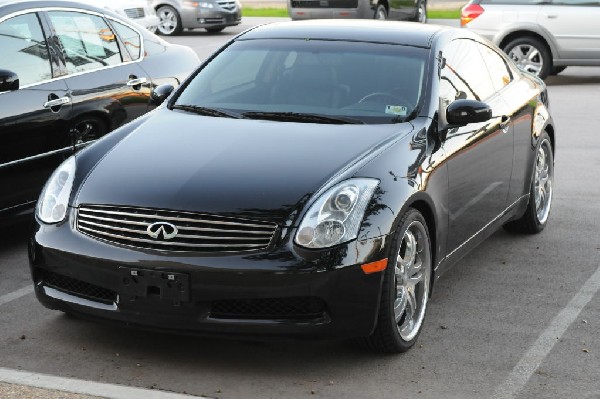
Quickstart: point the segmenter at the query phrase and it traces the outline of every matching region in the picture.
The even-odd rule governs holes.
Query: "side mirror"
[[[163,84],[153,89],[151,94],[150,103],[157,106],[162,104],[169,96],[174,90],[174,86],[167,84]]]
[[[12,71],[0,69],[0,92],[13,91],[19,89],[19,79],[16,73],[12,72]]]
[[[472,123],[483,122],[490,120],[492,117],[492,108],[487,104],[480,101],[463,99],[459,99],[448,105],[446,112],[446,119],[449,125],[462,126]]]

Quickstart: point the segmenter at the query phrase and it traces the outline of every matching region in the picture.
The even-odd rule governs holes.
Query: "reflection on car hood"
[[[286,224],[293,211],[304,205],[311,195],[340,170],[364,157],[366,152],[393,137],[405,136],[412,128],[411,124],[379,125],[335,125],[295,123],[208,117],[164,109],[159,111],[109,151],[90,173],[76,197],[75,204],[112,204],[240,216]]]

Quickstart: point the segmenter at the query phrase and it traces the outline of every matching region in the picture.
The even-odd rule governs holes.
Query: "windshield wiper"
[[[246,112],[242,114],[242,116],[249,119],[262,119],[278,121],[284,121],[306,123],[342,124],[364,124],[364,122],[358,119],[340,116],[331,116],[316,114],[290,112]]]
[[[217,117],[226,117],[230,118],[239,119],[243,118],[243,115],[236,113],[219,109],[199,106],[191,105],[173,105],[170,109],[178,109],[186,111],[195,113],[201,115]]]

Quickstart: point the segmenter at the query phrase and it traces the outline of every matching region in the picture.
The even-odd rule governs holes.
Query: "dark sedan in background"
[[[498,49],[467,30],[395,22],[339,20],[291,22],[258,27],[237,37],[205,64],[160,108],[123,127],[64,162],[50,178],[37,204],[37,226],[30,242],[30,264],[37,297],[45,306],[77,315],[148,328],[228,336],[359,337],[380,353],[409,350],[420,333],[433,283],[453,264],[499,227],[525,233],[538,233],[546,226],[551,208],[555,137],[545,86],[538,78],[522,72]],[[167,97],[173,88],[164,85],[155,89],[156,102]]]
[[[333,19],[347,18],[404,20],[425,23],[427,22],[427,0],[287,0],[288,13],[293,20],[316,19],[335,18]]]
[[[55,168],[74,151],[117,127],[138,117],[151,109],[149,102],[151,90],[154,86],[167,83],[176,86],[199,65],[199,59],[192,50],[181,46],[171,45],[137,25],[125,21],[109,11],[78,3],[43,1],[0,1],[0,223],[21,213],[30,211],[38,197],[44,183]]]

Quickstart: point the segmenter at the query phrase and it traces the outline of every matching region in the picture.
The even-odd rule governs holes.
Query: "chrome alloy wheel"
[[[169,35],[173,33],[176,30],[178,22],[177,16],[173,10],[169,7],[160,7],[157,13],[158,18],[159,17],[160,21],[158,25],[158,29],[162,34]]]
[[[534,193],[535,207],[538,221],[542,224],[545,223],[548,217],[552,200],[552,189],[553,169],[551,153],[552,149],[550,143],[547,139],[544,139],[537,152],[536,158],[534,182]]]
[[[384,5],[380,4],[379,6],[378,4],[375,14],[375,19],[380,20],[386,20],[387,18],[387,11]]]
[[[395,273],[396,298],[394,302],[394,315],[400,337],[405,341],[410,341],[415,338],[419,331],[424,318],[429,294],[431,267],[431,260],[428,235],[425,228],[420,221],[415,220],[409,225],[404,233],[396,261],[394,275]]]
[[[427,22],[427,18],[425,1],[421,1],[418,5],[417,12],[417,16],[416,21],[420,23],[425,23]]]
[[[519,44],[510,50],[509,55],[510,58],[517,63],[520,68],[526,71],[534,74],[538,77],[544,66],[542,55],[537,48],[529,44]]]

